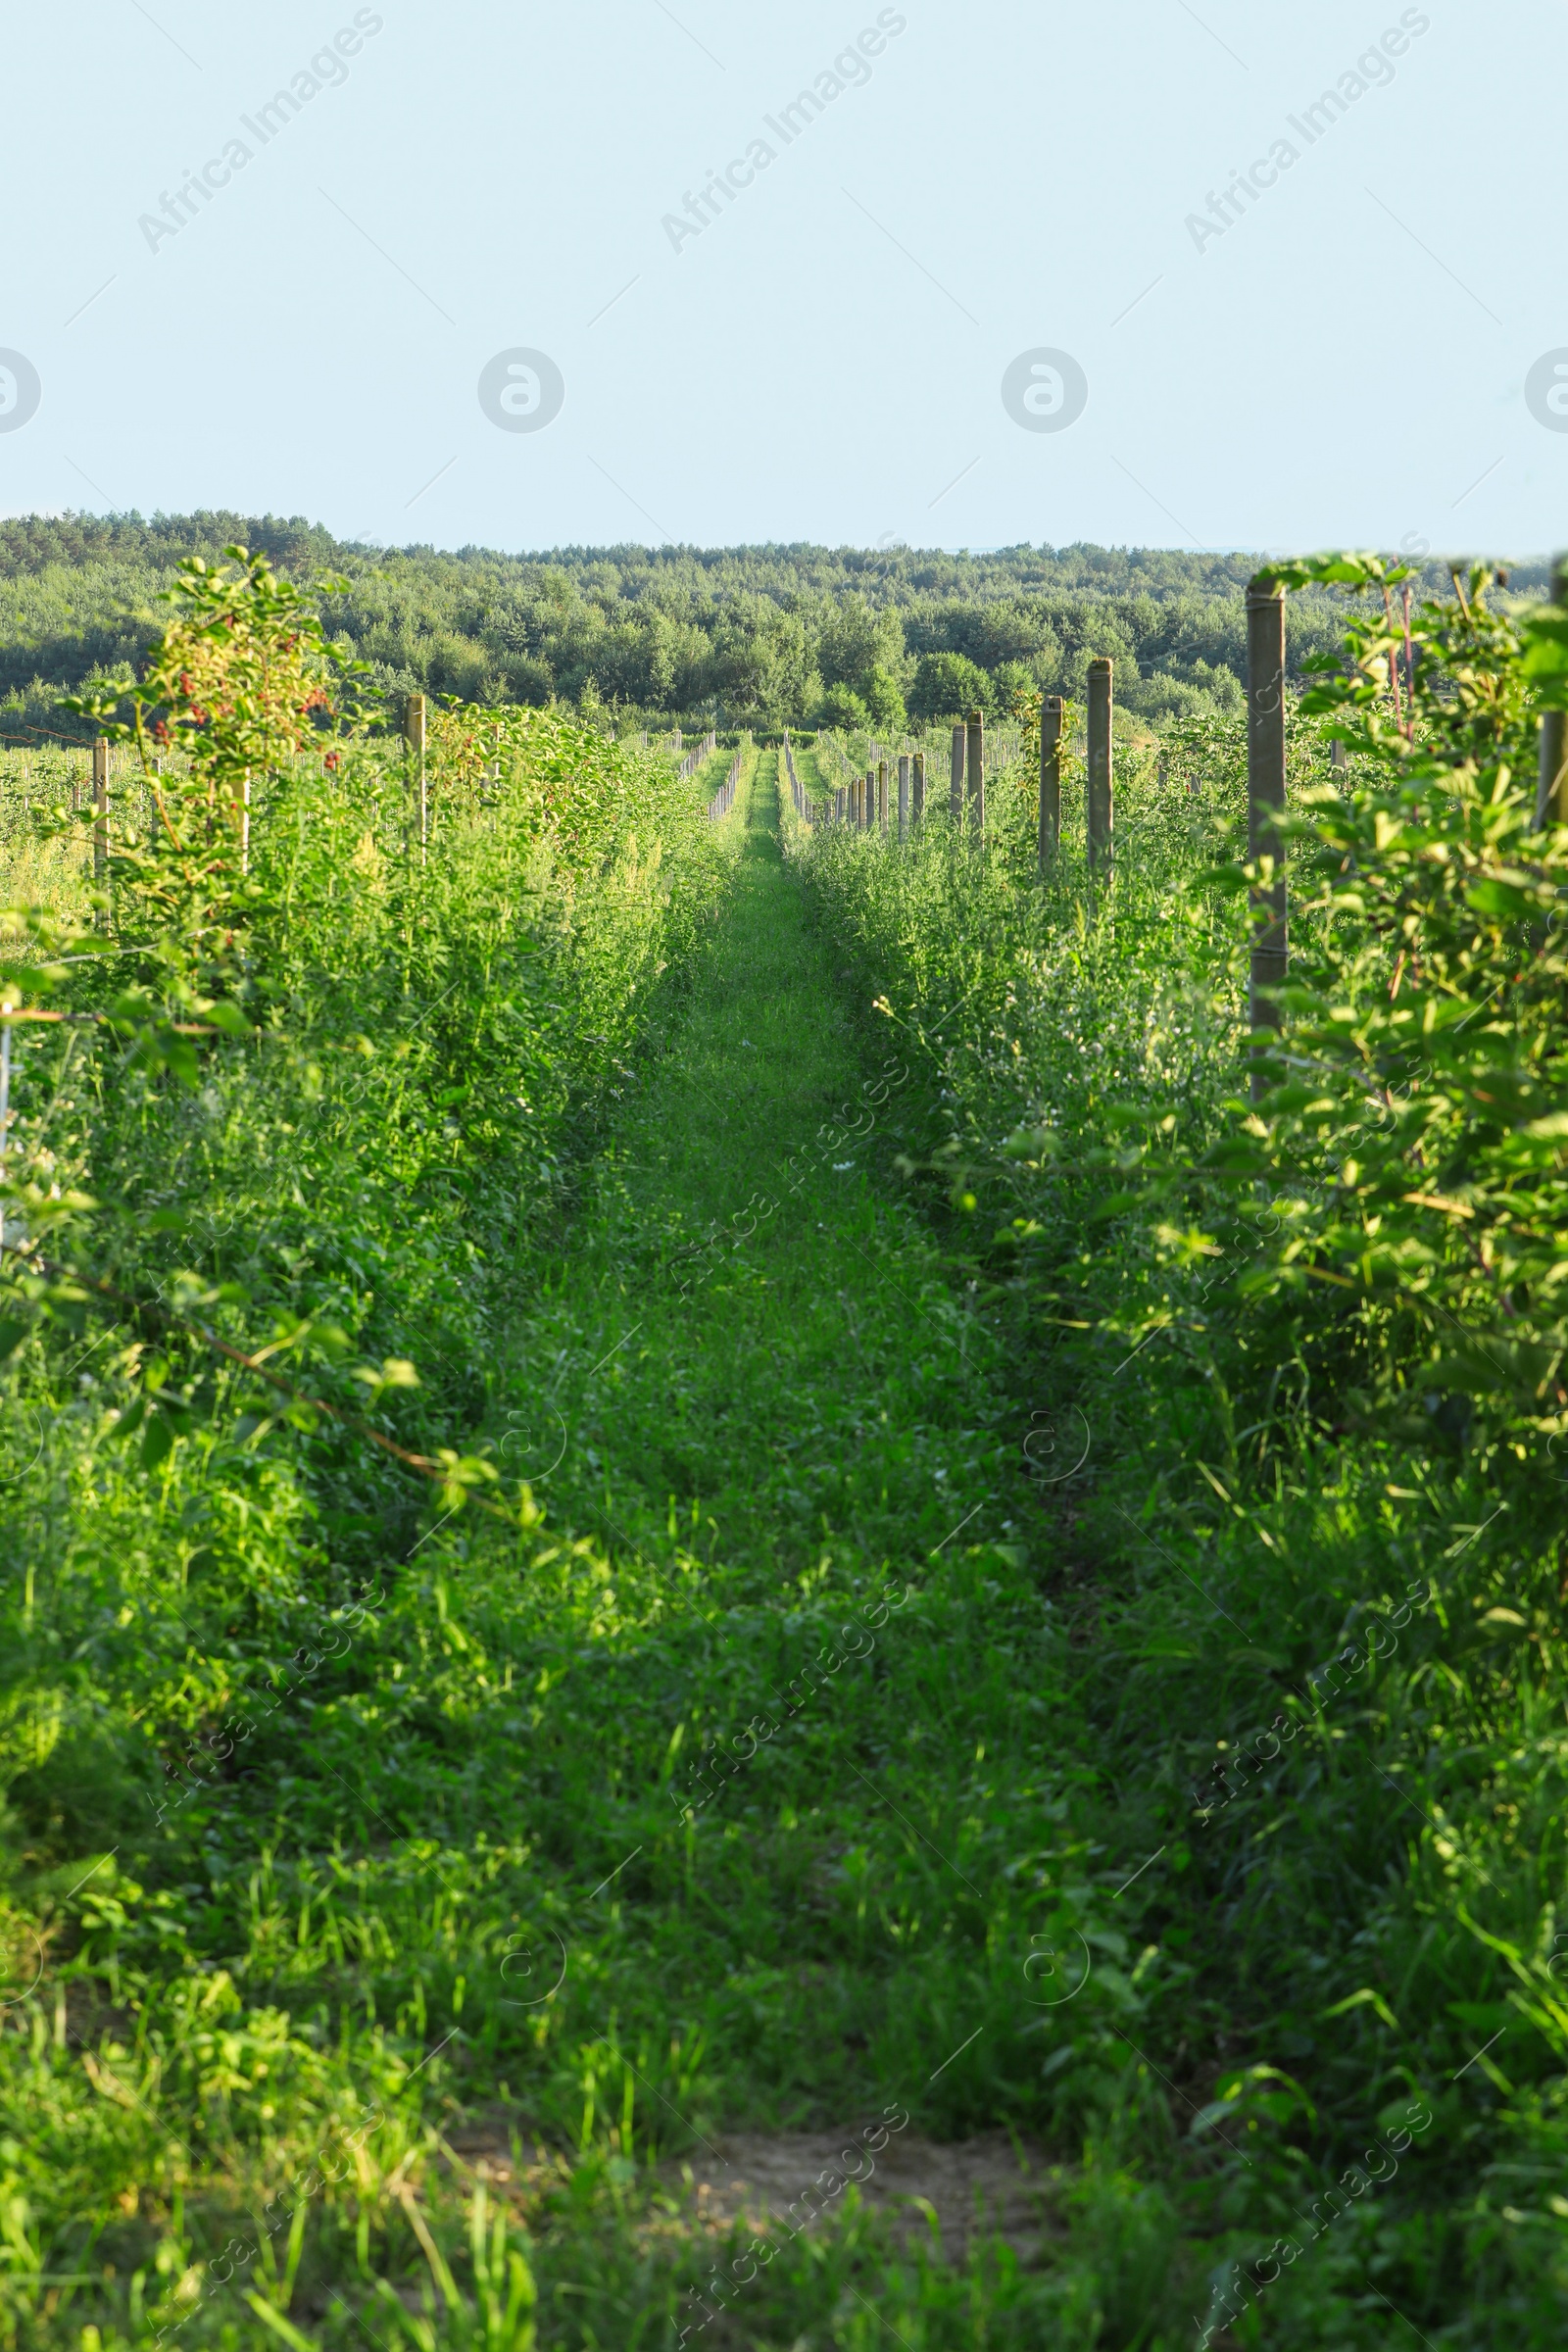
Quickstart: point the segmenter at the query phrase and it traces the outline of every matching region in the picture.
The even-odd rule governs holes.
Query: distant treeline
[[[529,555],[346,544],[302,519],[206,512],[186,516],[29,516],[0,522],[0,733],[12,740],[72,729],[55,708],[57,694],[142,657],[160,626],[155,600],[180,559],[243,542],[298,577],[335,576],[346,585],[323,600],[330,626],[370,667],[370,685],[392,698],[416,689],[488,703],[568,701],[588,712],[662,722],[715,717],[721,725],[895,727],[973,707],[1004,710],[1019,687],[1080,695],[1092,657],[1114,659],[1120,707],[1144,720],[1234,707],[1245,675],[1244,587],[1258,558],[1088,546],[1011,548],[981,555],[773,545],[723,549],[569,548]],[[1340,642],[1332,598],[1314,589],[1292,599],[1292,665]],[[1544,592],[1544,566],[1517,570],[1515,589]],[[1429,582],[1444,583],[1446,567],[1427,564]]]

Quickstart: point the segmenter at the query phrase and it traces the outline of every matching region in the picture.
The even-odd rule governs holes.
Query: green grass
[[[1214,2277],[1189,2310],[1256,2301],[1235,2339],[1272,2344],[1384,2342],[1390,2305],[1443,2346],[1559,2338],[1568,2289],[1561,2177],[1568,2021],[1558,1991],[1564,1908],[1562,1523],[1555,1442],[1456,1407],[1410,1367],[1382,1416],[1335,1365],[1349,1353],[1342,1316],[1304,1330],[1250,1312],[1245,1279],[1269,1257],[1266,1199],[1249,1187],[1211,1244],[1182,1233],[1179,1182],[1146,1211],[1138,1182],[1233,1128],[1242,925],[1191,879],[1213,857],[1213,810],[1157,782],[1151,763],[1121,783],[1114,886],[1086,888],[1078,795],[1067,796],[1068,849],[1049,887],[1035,878],[1027,777],[997,782],[988,855],[956,854],[942,819],[906,850],[830,829],[809,842],[803,870],[915,1069],[908,1168],[1030,1405],[1029,1449],[1053,1477],[1037,1537],[1070,1639],[1072,1700],[1058,1721],[1093,1849],[1126,1857],[1115,1920],[1150,1954],[1137,2034],[1171,2138],[1137,2167],[1174,2196],[1188,2240],[1205,2239]],[[1315,2201],[1413,2098],[1433,2123],[1374,2200],[1353,2171],[1351,2212],[1325,2230]],[[1235,794],[1235,751],[1224,745],[1200,777],[1205,804]],[[1093,2109],[1092,2076],[1073,2062],[1060,2079],[1074,2130]]]
[[[255,2323],[204,2271],[263,2195],[288,2195],[331,2119],[388,2110],[364,2152],[364,2195],[308,2199],[294,2307],[303,2324],[345,2341],[372,2278],[423,2265],[386,2179],[457,2108],[491,2108],[564,2154],[564,2186],[533,2218],[558,2341],[653,2341],[690,2258],[649,2256],[621,2210],[648,2193],[641,2166],[729,2123],[844,2125],[900,2100],[931,2129],[958,2132],[992,2109],[1040,2030],[1022,1967],[1049,1904],[1033,1855],[1056,1838],[1054,1789],[1041,1775],[1054,1651],[1014,1519],[1028,1509],[989,1343],[879,1164],[898,1079],[867,1084],[856,1048],[854,974],[839,971],[779,854],[772,754],[723,832],[735,865],[722,925],[555,1254],[539,1259],[494,1368],[488,1428],[508,1465],[534,1470],[547,1526],[509,1549],[464,1520],[379,1566],[387,1602],[338,1622],[333,1664],[213,1691],[206,1713],[244,1720],[243,1772],[176,1801],[156,1838],[123,1823],[118,1857],[71,1901],[86,1937],[65,1974],[81,2007],[25,2061],[13,2034],[11,2094],[34,2119],[12,2162],[41,2251],[120,2279],[73,2289],[74,2319],[124,2330],[183,2276],[196,2283],[186,2341]],[[128,1611],[175,1612],[188,1578],[161,1574],[157,1488],[118,1539],[152,1555],[125,1576]],[[810,2252],[752,2301],[751,2327],[794,2329],[826,2292]],[[693,1767],[763,1712],[780,1727],[701,1809]],[[792,1707],[787,1687],[826,1650],[851,1653]],[[276,1592],[273,1638],[286,1656],[296,1594]],[[565,1965],[552,1996],[529,2005],[550,1952]],[[931,2073],[980,2029],[983,2038],[928,2089]]]
[[[1550,1604],[1547,1546],[1511,1558],[1484,1539],[1452,1559],[1440,1506],[1479,1523],[1489,1506],[1456,1478],[1412,1510],[1385,1458],[1335,1459],[1205,1519],[1165,1470],[1207,1437],[1187,1386],[1152,1373],[1127,1408],[1088,1393],[1096,1451],[1078,1479],[1039,1485],[1040,1406],[1070,1420],[1013,1308],[901,1174],[944,1130],[937,1070],[871,1011],[917,937],[941,985],[952,963],[937,914],[784,861],[775,754],[761,753],[717,839],[723,890],[557,1209],[470,1273],[486,1298],[470,1430],[531,1493],[520,1534],[465,1514],[326,1519],[305,1454],[178,1445],[168,1465],[98,1486],[68,1459],[12,1546],[33,1677],[9,1725],[34,1750],[12,1794],[26,1818],[0,2058],[0,2313],[19,2345],[390,2343],[664,2347],[704,2318],[711,2346],[1136,2347],[1193,2346],[1230,2257],[1255,2257],[1418,2099],[1438,2126],[1264,2292],[1232,2340],[1291,2347],[1413,2343],[1390,2303],[1443,2348],[1561,2340],[1558,2077],[1532,2058],[1497,1938],[1535,1935],[1558,1874],[1559,1690],[1524,1684],[1486,1608]],[[891,2107],[936,2140],[1009,2130],[1051,2189],[1053,2224],[1038,2261],[982,2240],[962,2263],[900,2245],[855,2201],[718,2297],[712,2264],[742,2250],[695,2224],[670,2172],[727,2130],[858,2132]],[[1419,1587],[1396,1664],[1301,1716],[1285,1763],[1204,1825],[1190,1786],[1308,1667],[1396,1604]],[[182,1789],[137,1775],[125,1726],[218,1728],[236,1745]],[[508,2247],[492,2245],[459,2148],[475,2129],[516,2151]],[[484,2299],[520,2246],[535,2306]],[[1498,2021],[1518,2037],[1457,2084],[1452,2075]],[[1433,1830],[1387,1789],[1416,1764]],[[94,1673],[99,1725],[68,1695],[80,1657]],[[1508,1768],[1506,1819],[1467,1796]],[[838,845],[885,875],[896,847]]]
[[[820,819],[824,803],[833,783],[828,771],[832,764],[813,742],[796,743],[794,748],[797,772],[814,816]],[[788,798],[786,785],[785,790],[786,803]]]

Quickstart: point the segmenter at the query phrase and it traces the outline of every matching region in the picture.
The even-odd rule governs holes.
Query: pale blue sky
[[[1568,283],[1553,219],[1568,33],[1564,0],[1406,9],[1386,0],[1261,8],[1231,0],[1102,0],[1099,6],[803,0],[770,10],[720,0],[573,0],[554,7],[354,0],[80,0],[79,6],[5,10],[12,232],[0,279],[0,344],[37,370],[37,411],[0,438],[0,510],[230,507],[308,514],[344,533],[441,545],[787,540],[983,546],[1041,540],[1283,549],[1348,543],[1523,555],[1568,541],[1568,436],[1530,413],[1528,371],[1568,340]],[[1004,370],[1034,349],[1067,352],[1087,378],[1087,406],[1064,430],[1023,430],[1003,405]],[[479,406],[480,370],[517,347],[555,361],[565,398],[545,430],[500,430]],[[775,151],[699,234],[663,223],[756,140]],[[213,159],[214,193],[175,233],[139,224]],[[1262,185],[1220,234],[1188,223],[1260,158]],[[265,141],[243,122],[300,74],[323,85]],[[821,113],[786,142],[772,119],[822,74]],[[16,368],[0,373],[0,429],[27,389]]]

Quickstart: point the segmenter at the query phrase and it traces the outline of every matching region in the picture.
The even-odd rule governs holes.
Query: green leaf
[[[1363,1987],[1317,2014],[1326,2022],[1336,2019],[1360,2006],[1368,2006],[1391,2031],[1397,2033],[1401,2031],[1398,2021],[1381,1992],[1372,1987]]]
[[[1466,902],[1475,911],[1506,921],[1526,919],[1537,910],[1537,895],[1494,877],[1483,877],[1466,887]]]
[[[162,1464],[172,1452],[174,1445],[174,1431],[166,1416],[155,1412],[148,1421],[143,1434],[140,1451],[141,1467],[148,1472],[154,1470]]]
[[[1238,1138],[1218,1140],[1202,1156],[1199,1166],[1229,1176],[1249,1176],[1262,1174],[1269,1163],[1254,1146]]]
[[[266,2328],[278,2336],[290,2352],[320,2352],[316,2340],[306,2335],[270,2303],[255,2290],[246,2289],[245,2299]]]
[[[1138,1205],[1140,1196],[1124,1189],[1113,1193],[1094,1206],[1089,1213],[1097,1220],[1102,1221],[1115,1217]]]

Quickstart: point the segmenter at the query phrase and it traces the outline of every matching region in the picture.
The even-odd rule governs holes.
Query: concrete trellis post
[[[1087,806],[1088,854],[1091,870],[1110,863],[1113,821],[1112,687],[1113,666],[1109,658],[1099,658],[1090,662],[1088,680]]]
[[[877,762],[877,820],[880,828],[884,833],[888,830],[889,812],[888,780],[888,762],[884,760]]]
[[[952,740],[952,762],[950,786],[950,817],[955,834],[962,824],[965,743],[965,730],[961,721],[954,725]]]
[[[917,752],[912,756],[911,792],[912,797],[911,819],[913,825],[918,826],[923,819],[925,788],[925,761],[923,753]]]
[[[1060,744],[1063,709],[1063,697],[1052,695],[1045,697],[1042,704],[1038,833],[1038,859],[1043,874],[1055,858],[1060,838]]]
[[[898,836],[901,841],[906,838],[909,824],[909,797],[910,763],[908,754],[900,754],[898,760]]]
[[[1284,699],[1285,646],[1285,593],[1283,587],[1257,577],[1247,591],[1249,860],[1272,859],[1274,879],[1250,891],[1251,945],[1250,962],[1249,1022],[1253,1032],[1281,1027],[1282,1014],[1273,995],[1286,980],[1288,957],[1288,915],[1284,846],[1277,823],[1286,807],[1286,752]],[[1264,1091],[1264,1080],[1254,1068],[1250,1089],[1254,1098]]]
[[[985,825],[984,750],[984,723],[982,710],[976,709],[967,713],[965,729],[966,751],[967,792],[971,827],[976,841],[983,842]]]

